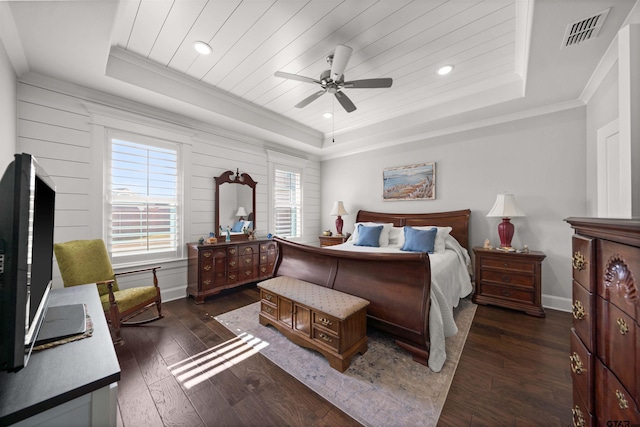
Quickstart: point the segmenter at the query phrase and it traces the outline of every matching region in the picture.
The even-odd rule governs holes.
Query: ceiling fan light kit
[[[322,72],[319,80],[295,74],[278,71],[274,74],[277,77],[309,83],[317,84],[322,88],[294,106],[297,108],[303,108],[327,92],[334,95],[343,108],[349,113],[356,110],[356,107],[346,94],[341,90],[345,88],[386,88],[391,87],[393,82],[392,78],[382,78],[366,79],[350,81],[344,81],[344,73],[352,52],[352,48],[344,45],[337,45],[333,54],[327,56],[327,62],[331,68]]]

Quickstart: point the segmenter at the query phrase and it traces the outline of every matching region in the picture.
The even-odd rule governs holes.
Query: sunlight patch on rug
[[[363,355],[355,354],[349,368],[343,373],[331,368],[327,360],[319,353],[294,344],[272,327],[260,325],[258,320],[259,302],[215,317],[221,323],[236,335],[249,334],[271,344],[260,349],[261,353],[277,365],[362,424],[369,426],[407,426],[412,425],[435,426],[440,415],[477,307],[468,299],[463,299],[453,313],[459,330],[457,335],[446,339],[447,360],[440,373],[432,372],[429,368],[413,361],[410,354],[396,345],[392,339],[382,332],[369,328],[367,332],[368,338],[368,351]]]

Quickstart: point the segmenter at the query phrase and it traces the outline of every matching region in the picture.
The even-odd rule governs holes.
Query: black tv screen
[[[0,182],[0,199],[4,202],[0,214],[0,370],[17,371],[26,365],[33,344],[46,311],[49,292],[51,288],[55,205],[55,185],[33,156],[24,153],[15,155],[15,159],[7,168]]]

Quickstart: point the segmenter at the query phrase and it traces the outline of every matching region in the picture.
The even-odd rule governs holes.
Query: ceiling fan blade
[[[336,91],[338,92],[335,92],[335,96],[344,109],[349,113],[355,111],[356,107],[353,103],[348,97],[347,95],[340,91]]]
[[[295,74],[278,71],[273,74],[277,77],[294,80],[311,83],[320,83],[319,81],[309,77],[302,76]]]
[[[304,99],[294,106],[297,108],[302,108],[304,107],[318,98],[326,92],[325,90],[322,90],[315,93]]]
[[[392,86],[393,80],[392,78],[375,78],[373,79],[367,79],[344,82],[343,87],[346,88],[387,88]]]
[[[338,81],[342,76],[346,68],[348,62],[350,58],[352,52],[352,48],[344,45],[337,45],[334,54],[332,62],[331,75],[331,79],[334,81]]]

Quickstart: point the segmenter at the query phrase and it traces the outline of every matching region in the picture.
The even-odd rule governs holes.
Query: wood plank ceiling
[[[517,68],[516,23],[516,0],[415,0],[376,1],[372,0],[313,0],[309,1],[275,0],[136,0],[127,2],[120,16],[114,42],[123,50],[222,90],[317,130],[329,136],[337,132],[356,129],[427,108],[442,102],[460,100],[465,95],[521,78]],[[304,108],[294,108],[295,104],[320,89],[315,84],[276,78],[273,73],[279,70],[318,79],[322,71],[330,68],[325,60],[338,43],[354,49],[345,71],[345,80],[392,77],[394,86],[383,89],[343,89],[358,108],[353,113],[346,113],[332,95],[327,93]],[[193,48],[194,41],[205,41],[213,50],[209,56],[199,55]],[[435,71],[444,64],[454,65],[453,73],[440,77]],[[335,112],[333,120],[322,117],[325,112]]]

